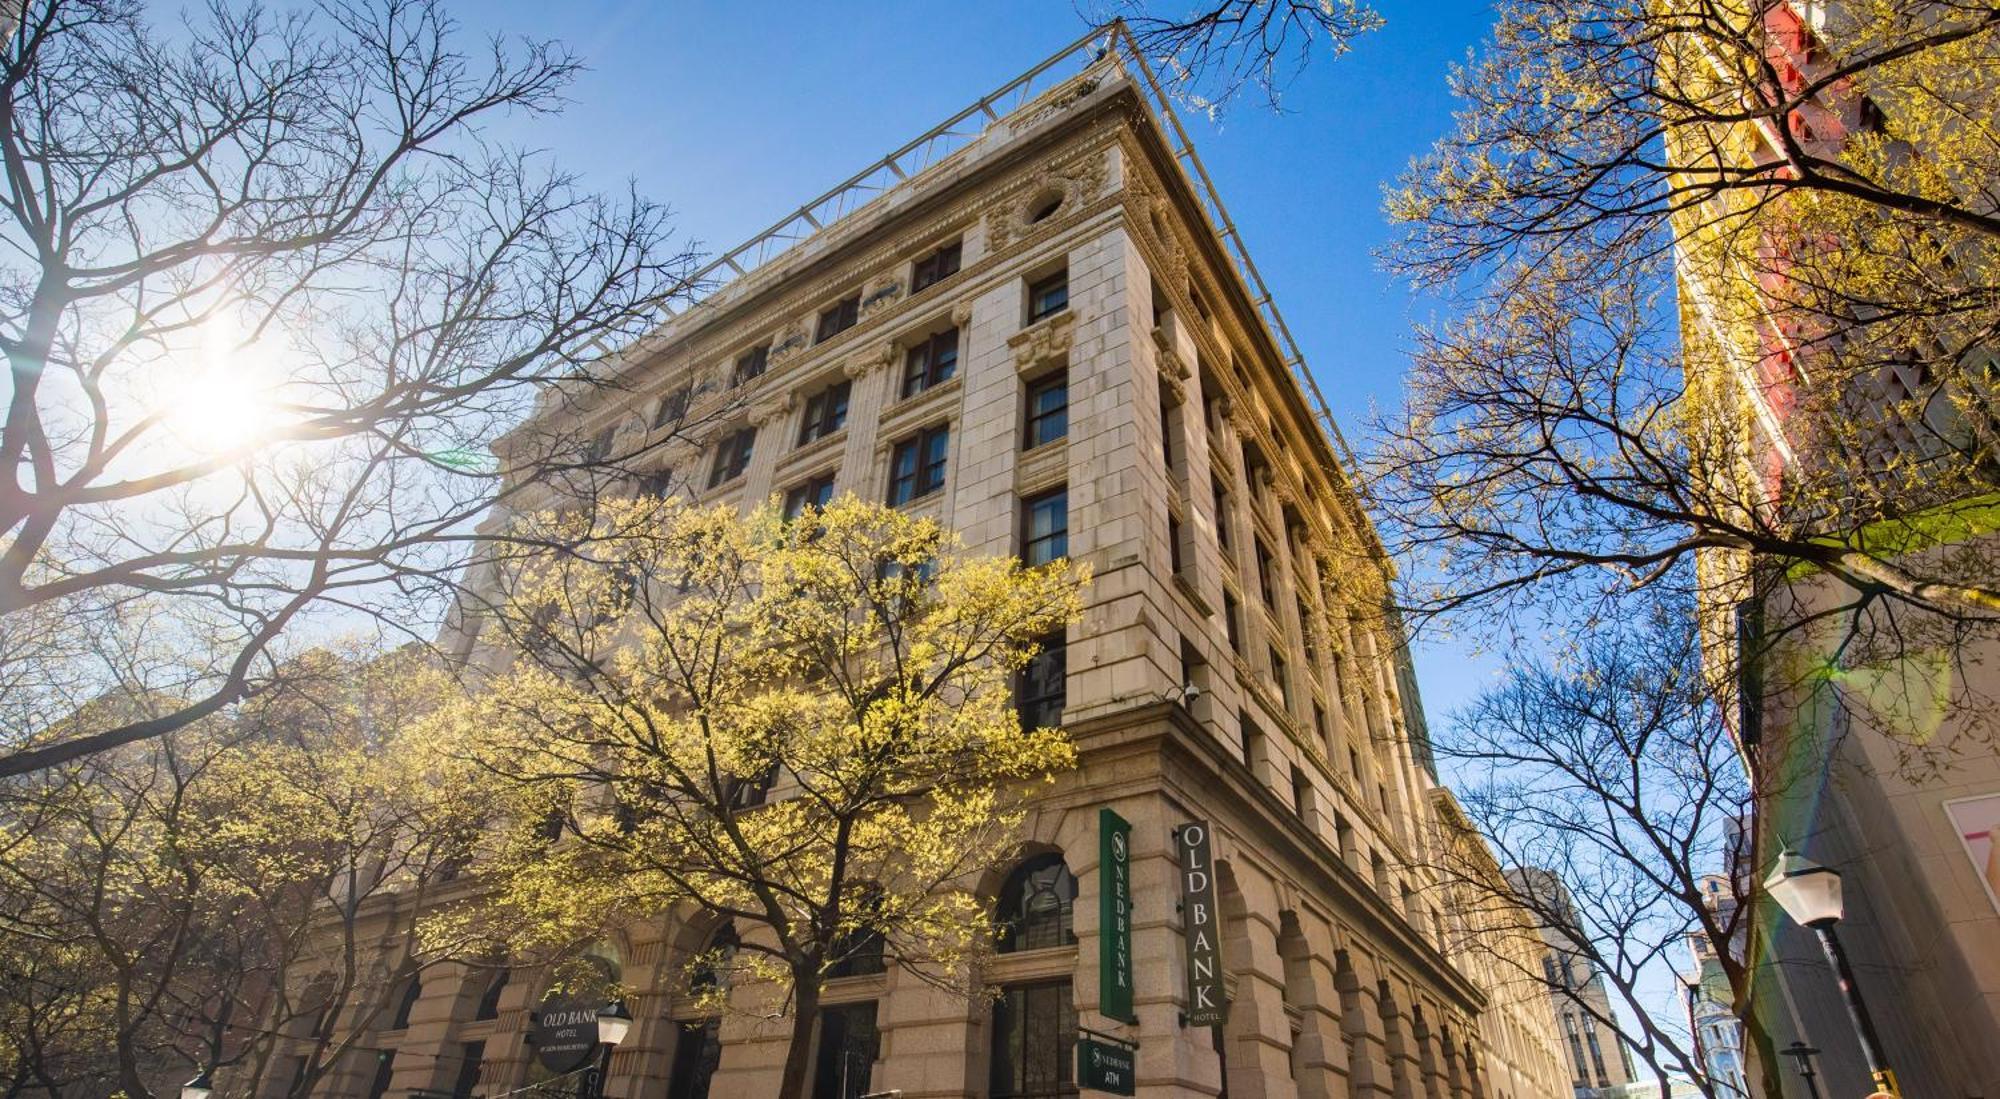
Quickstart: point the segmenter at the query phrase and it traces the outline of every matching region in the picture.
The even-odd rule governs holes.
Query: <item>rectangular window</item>
[[[900,393],[906,399],[951,379],[954,375],[958,356],[958,329],[952,328],[934,335],[911,347],[907,353]]]
[[[1312,794],[1310,782],[1304,770],[1295,763],[1291,768],[1290,776],[1295,813],[1302,818],[1308,816],[1312,808]]]
[[[843,380],[819,391],[807,399],[798,440],[801,446],[827,436],[843,428],[848,409],[852,382]]]
[[[1241,640],[1240,609],[1239,603],[1232,594],[1225,592],[1224,597],[1225,624],[1227,638],[1233,650],[1240,656],[1242,652]]]
[[[993,1099],[1051,1099],[1078,1094],[1074,1073],[1078,1022],[1073,1002],[1071,980],[1065,979],[1050,982],[1006,987],[993,1007],[992,1048],[988,1095]]]
[[[825,309],[818,318],[815,342],[823,342],[853,327],[858,319],[860,296],[859,291]]]
[[[1315,731],[1321,742],[1323,749],[1331,760],[1333,743],[1327,713],[1324,707],[1315,700],[1313,708]]]
[[[368,1093],[368,1099],[383,1099],[387,1095],[394,1072],[394,1061],[396,1050],[382,1050],[377,1053],[377,1066]]]
[[[1260,591],[1263,600],[1267,607],[1275,611],[1275,600],[1273,578],[1273,561],[1272,556],[1262,539],[1258,538],[1255,542],[1255,553]]]
[[[1231,518],[1229,493],[1222,487],[1221,480],[1211,477],[1211,488],[1215,514],[1216,529],[1218,544],[1225,551],[1224,558],[1231,558],[1227,551],[1231,548]]]
[[[461,1043],[460,1060],[452,1093],[453,1099],[471,1099],[477,1090],[482,1072],[485,1044],[484,1040]]]
[[[1031,450],[1050,442],[1066,437],[1068,420],[1067,413],[1068,398],[1066,370],[1046,376],[1031,383],[1027,391],[1024,449]]]
[[[1295,601],[1302,641],[1310,665],[1318,665],[1317,629],[1308,605],[1303,597],[1297,597]],[[1313,667],[1312,672],[1317,675],[1317,668]]]
[[[1281,698],[1288,711],[1291,706],[1291,694],[1287,663],[1282,657],[1276,647],[1266,647],[1271,675],[1277,687]]]
[[[1172,476],[1178,464],[1176,440],[1177,431],[1171,403],[1163,391],[1160,401],[1159,413],[1162,444],[1163,468]]]
[[[739,386],[762,375],[767,369],[771,346],[767,343],[754,348],[739,356],[735,363],[732,379],[732,386]]]
[[[815,509],[823,509],[830,501],[833,495],[834,475],[832,471],[828,471],[792,488],[787,492],[783,505],[783,517],[788,521],[795,519],[809,506]]]
[[[691,390],[689,386],[683,385],[666,394],[661,400],[656,410],[653,425],[656,429],[676,423],[685,418],[690,402]]]
[[[711,1080],[720,1062],[719,1018],[704,1019],[676,1024],[675,1052],[670,1074],[667,1095],[680,1099],[709,1099]]]
[[[943,487],[950,445],[949,425],[939,425],[899,442],[892,451],[888,503],[892,506],[899,506],[938,491]]]
[[[1179,519],[1170,512],[1168,516],[1168,527],[1167,532],[1169,543],[1170,565],[1172,572],[1177,575],[1183,571],[1184,561],[1182,546],[1182,528]]]
[[[1065,486],[1030,498],[1024,502],[1022,556],[1024,563],[1030,566],[1039,566],[1067,556],[1067,490]]]
[[[814,1077],[813,1099],[858,1099],[872,1091],[872,1070],[879,1053],[876,1002],[868,1002],[821,1007],[820,1030]]]
[[[745,471],[751,459],[756,435],[756,429],[745,427],[725,437],[718,445],[714,462],[708,482],[708,488],[713,489],[742,475]]]
[[[1066,699],[1066,636],[1061,632],[1040,639],[1038,651],[1021,673],[1017,689],[1017,704],[1024,729],[1060,726]]]
[[[920,259],[914,265],[911,282],[911,293],[917,293],[958,272],[960,268],[962,247],[960,241],[952,241]]]
[[[1028,291],[1028,323],[1033,323],[1066,309],[1068,302],[1067,270],[1063,269],[1044,277],[1031,284]]]

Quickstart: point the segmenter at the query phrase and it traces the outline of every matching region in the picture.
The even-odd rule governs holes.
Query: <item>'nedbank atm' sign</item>
[[[1195,821],[1183,825],[1174,833],[1181,867],[1181,904],[1187,977],[1186,1026],[1220,1025],[1226,1020],[1227,1004],[1224,996],[1220,952],[1220,927],[1212,865],[1211,838],[1206,821]]]

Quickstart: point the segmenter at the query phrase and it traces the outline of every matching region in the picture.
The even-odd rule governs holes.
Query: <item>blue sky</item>
[[[483,0],[456,7],[468,30],[561,39],[591,67],[571,91],[571,106],[560,119],[507,137],[544,147],[595,189],[620,189],[629,178],[647,196],[672,206],[680,233],[712,251],[732,246],[1067,44],[1087,28],[1070,0],[1022,0],[978,5],[900,2],[834,5]],[[1487,3],[1434,0],[1380,5],[1388,24],[1342,58],[1319,57],[1287,91],[1282,114],[1248,95],[1215,121],[1184,114],[1195,144],[1347,434],[1359,445],[1367,411],[1397,401],[1412,324],[1423,319],[1422,307],[1379,269],[1374,253],[1391,235],[1381,215],[1382,187],[1448,126],[1452,107],[1444,72],[1483,37],[1492,17]],[[1495,664],[1455,644],[1427,645],[1419,654],[1420,680],[1433,722],[1491,678]]]

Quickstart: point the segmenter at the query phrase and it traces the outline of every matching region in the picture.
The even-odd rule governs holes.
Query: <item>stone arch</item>
[[[1350,950],[1336,949],[1334,985],[1341,1005],[1341,1030],[1347,1057],[1350,1095],[1358,1099],[1378,1099],[1389,1094],[1389,1069],[1384,1054],[1380,1020],[1371,1009],[1361,975]]]
[[[1390,1092],[1398,1099],[1417,1099],[1416,1083],[1413,1079],[1415,1059],[1406,1018],[1399,1007],[1389,980],[1378,979],[1375,992],[1376,1012],[1382,1027],[1383,1047],[1388,1063]]]

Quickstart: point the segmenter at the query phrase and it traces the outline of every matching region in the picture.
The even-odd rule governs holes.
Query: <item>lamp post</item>
[[[629,1034],[633,1019],[622,1000],[614,1000],[596,1011],[598,1039],[601,1048],[597,1062],[584,1072],[581,1099],[602,1099],[604,1083],[613,1051]]]
[[[1816,1080],[1816,1075],[1810,1059],[1820,1051],[1808,1046],[1801,1041],[1795,1039],[1788,1047],[1781,1052],[1797,1061],[1798,1074],[1805,1079],[1809,1099],[1821,1099]]]
[[[210,1099],[213,1093],[213,1086],[209,1070],[205,1068],[200,1071],[196,1077],[186,1082],[180,1090],[180,1099]]]
[[[1834,929],[1843,916],[1841,874],[1791,851],[1784,851],[1764,884],[1767,891],[1795,922],[1815,932],[1834,972],[1851,1020],[1878,1092],[1893,1096],[1899,1095],[1893,1072],[1885,1060],[1877,1034],[1844,951]]]

